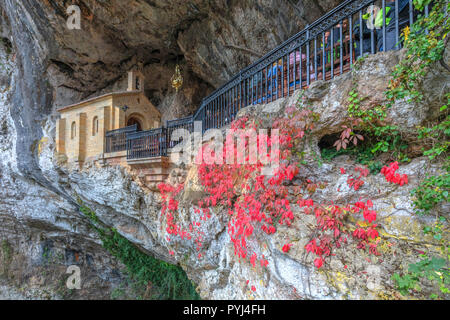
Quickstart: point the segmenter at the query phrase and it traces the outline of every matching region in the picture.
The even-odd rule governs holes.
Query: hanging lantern
[[[183,78],[181,74],[179,65],[177,63],[175,70],[175,74],[171,77],[172,87],[176,89],[176,93],[177,92],[179,91],[179,88],[181,88],[183,84]]]

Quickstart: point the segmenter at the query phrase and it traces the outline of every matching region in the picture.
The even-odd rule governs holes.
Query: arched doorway
[[[135,117],[130,117],[127,122],[127,126],[131,126],[136,124],[137,126],[137,131],[142,131],[143,129],[143,127],[141,121]]]

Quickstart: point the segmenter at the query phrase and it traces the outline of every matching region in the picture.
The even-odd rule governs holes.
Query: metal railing
[[[104,152],[106,153],[117,152],[126,150],[127,142],[127,134],[137,132],[137,125],[130,126],[106,132],[105,137],[105,148]]]
[[[316,80],[329,80],[351,70],[357,58],[364,55],[401,48],[400,32],[404,27],[413,23],[417,14],[414,10],[412,0],[347,0],[249,66],[242,70],[229,81],[202,100],[201,106],[192,117],[168,121],[165,128],[128,135],[127,146],[133,148],[146,136],[147,141],[165,141],[166,146],[139,152],[131,150],[129,154],[132,158],[149,155],[158,156],[167,153],[167,149],[176,145],[179,141],[171,141],[172,132],[179,128],[184,128],[192,132],[194,121],[202,121],[203,132],[209,129],[222,127],[232,122],[240,109],[250,105],[268,103],[292,95],[294,91],[308,86]],[[148,148],[154,148],[153,144],[142,145]],[[425,9],[425,15],[428,15],[428,5]],[[155,150],[160,150],[160,154],[155,154]]]
[[[358,57],[366,53],[373,53],[401,48],[400,30],[407,25],[411,25],[416,14],[413,9],[412,0],[397,0],[390,2],[383,0],[378,1],[368,0],[347,0],[276,48],[251,65],[241,71],[228,82],[203,100],[201,106],[194,115],[194,119],[204,121],[204,130],[222,126],[232,120],[240,109],[249,105],[268,103],[283,97],[290,96],[295,90],[309,86],[314,80],[329,80],[350,70]],[[377,16],[382,16],[380,20],[376,21]]]
[[[178,129],[185,129],[189,131],[189,132],[193,132],[194,128],[194,123],[193,118],[194,117],[191,116],[180,119],[167,121],[166,125],[167,131],[167,139],[169,146],[167,147],[172,148],[181,141],[179,140],[181,139],[173,141],[172,136],[173,131],[177,130]]]
[[[136,159],[158,157],[167,155],[167,129],[163,127],[156,129],[127,134],[127,159],[131,160]]]

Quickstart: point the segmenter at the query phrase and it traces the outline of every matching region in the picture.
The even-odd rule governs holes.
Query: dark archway
[[[143,128],[140,120],[134,117],[130,117],[127,122],[127,126],[131,126],[136,124],[137,126],[137,131],[142,131],[142,127]]]

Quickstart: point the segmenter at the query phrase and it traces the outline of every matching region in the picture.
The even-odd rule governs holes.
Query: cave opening
[[[348,156],[352,161],[368,167],[372,174],[380,173],[383,163],[382,158],[384,157],[378,152],[372,152],[377,141],[367,132],[359,131],[354,133],[364,136],[364,140],[362,141],[358,140],[357,146],[350,142],[345,149],[341,147],[338,151],[335,145],[336,141],[340,140],[341,133],[336,133],[325,135],[322,137],[318,143],[322,159],[325,161],[331,161],[340,156]]]
[[[334,148],[334,143],[339,139],[340,135],[340,133],[336,133],[332,134],[324,135],[320,140],[318,144],[320,150],[329,149]]]
[[[3,45],[5,49],[5,51],[7,54],[11,54],[12,53],[12,49],[13,47],[11,42],[8,38],[4,37],[2,39],[1,37],[1,42]]]

